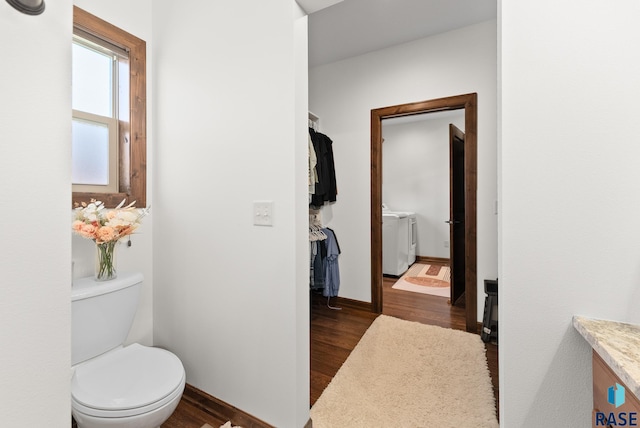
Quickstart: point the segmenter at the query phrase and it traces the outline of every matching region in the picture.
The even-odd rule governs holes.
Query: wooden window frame
[[[88,202],[92,199],[102,200],[107,208],[112,208],[118,205],[123,199],[127,199],[128,203],[136,201],[136,207],[146,207],[146,42],[107,22],[79,8],[74,5],[73,20],[74,29],[78,29],[114,44],[129,52],[130,91],[130,122],[119,122],[120,139],[118,160],[119,178],[119,191],[114,193],[72,192],[72,203]]]

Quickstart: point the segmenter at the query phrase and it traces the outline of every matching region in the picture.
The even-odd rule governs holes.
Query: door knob
[[[447,223],[451,225],[452,224],[459,224],[460,222],[461,221],[451,220],[446,220],[445,223]]]

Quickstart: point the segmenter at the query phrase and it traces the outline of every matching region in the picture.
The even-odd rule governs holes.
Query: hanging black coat
[[[315,194],[312,195],[310,205],[314,207],[320,207],[326,202],[335,202],[337,195],[337,189],[334,160],[332,148],[332,140],[324,134],[317,132],[309,127],[309,132],[316,155],[317,160],[316,169],[318,177],[318,182],[315,186]]]

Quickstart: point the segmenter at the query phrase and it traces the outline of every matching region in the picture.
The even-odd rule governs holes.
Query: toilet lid
[[[77,366],[72,381],[71,388],[73,401],[87,408],[111,411],[133,409],[144,407],[159,401],[173,393],[184,381],[184,369],[179,359],[173,354],[163,349],[148,347],[137,344],[132,345],[116,350]]]

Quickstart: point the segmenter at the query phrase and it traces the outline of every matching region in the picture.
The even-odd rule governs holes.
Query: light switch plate
[[[253,201],[253,224],[257,226],[273,226],[273,201]]]

